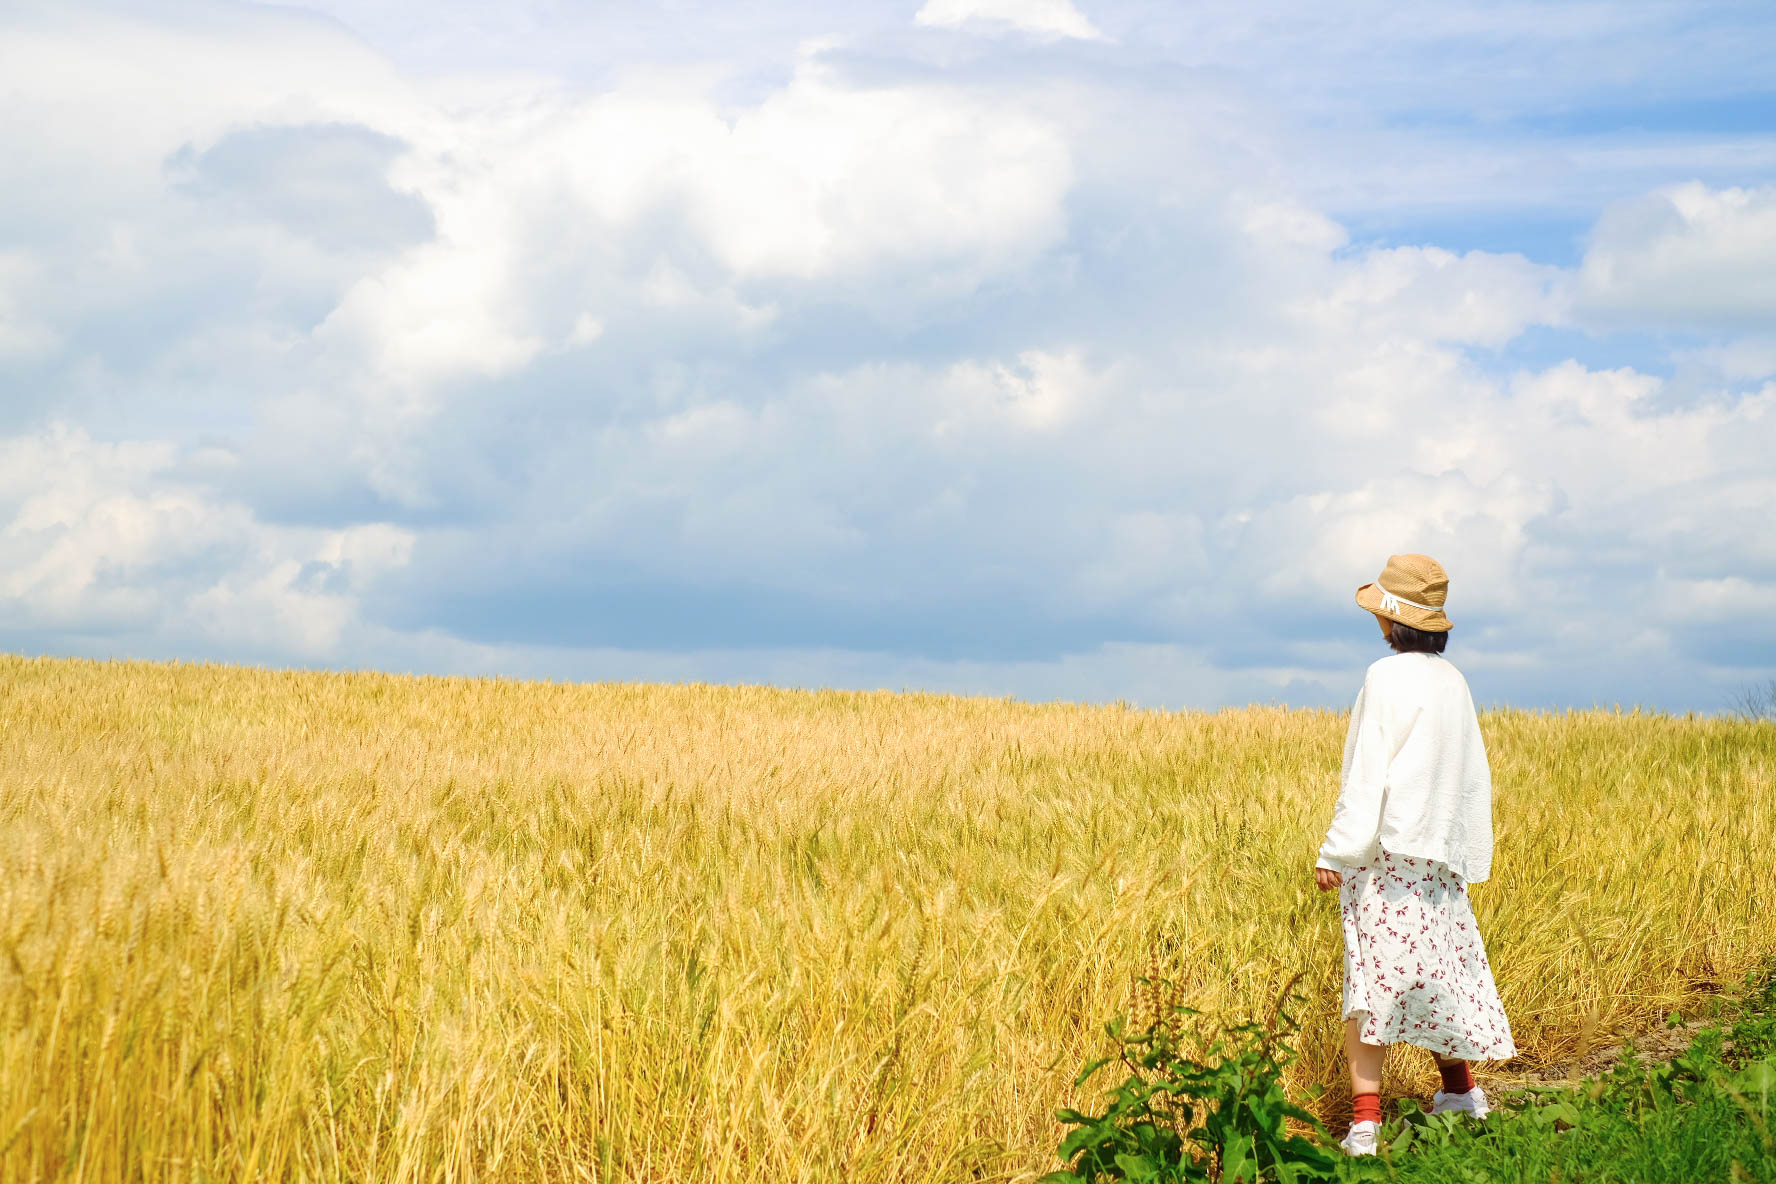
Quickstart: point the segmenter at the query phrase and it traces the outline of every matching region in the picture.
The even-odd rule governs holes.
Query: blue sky
[[[1776,671],[1776,234],[1776,10],[1763,3],[1445,4],[1135,3],[1053,0],[591,5],[535,1],[153,3],[8,5],[0,30],[0,645],[18,651],[546,677],[772,682],[1193,706],[1346,703],[1380,642],[1350,596],[1395,551],[1429,551],[1451,570],[1452,655],[1483,702],[1717,711]]]

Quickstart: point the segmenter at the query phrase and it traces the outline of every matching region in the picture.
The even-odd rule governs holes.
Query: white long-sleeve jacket
[[[1372,663],[1352,710],[1344,755],[1340,797],[1317,866],[1338,869],[1368,865],[1381,852],[1441,861],[1466,882],[1481,882],[1489,877],[1492,851],[1491,775],[1471,695],[1463,675],[1441,655],[1405,652]]]

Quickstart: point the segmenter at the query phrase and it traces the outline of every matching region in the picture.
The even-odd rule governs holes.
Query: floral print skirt
[[[1441,862],[1383,853],[1369,866],[1344,870],[1340,898],[1345,951],[1343,1016],[1361,1018],[1360,1041],[1378,1045],[1403,1042],[1424,1047],[1453,1060],[1501,1060],[1515,1055],[1515,1047],[1463,881]]]

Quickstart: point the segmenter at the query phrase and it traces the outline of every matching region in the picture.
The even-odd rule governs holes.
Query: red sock
[[[1475,1087],[1469,1064],[1465,1061],[1457,1061],[1447,1065],[1439,1064],[1438,1068],[1442,1079],[1443,1091],[1447,1094],[1467,1093]]]
[[[1353,1125],[1358,1122],[1371,1121],[1379,1124],[1381,1117],[1381,1106],[1379,1093],[1365,1093],[1353,1095]]]

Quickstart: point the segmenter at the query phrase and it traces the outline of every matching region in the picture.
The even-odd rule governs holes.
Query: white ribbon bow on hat
[[[1442,606],[1432,606],[1405,599],[1389,591],[1377,582],[1375,586],[1381,592],[1380,612],[1393,612],[1398,611],[1401,605],[1405,605],[1434,613],[1439,613],[1443,611]]]

